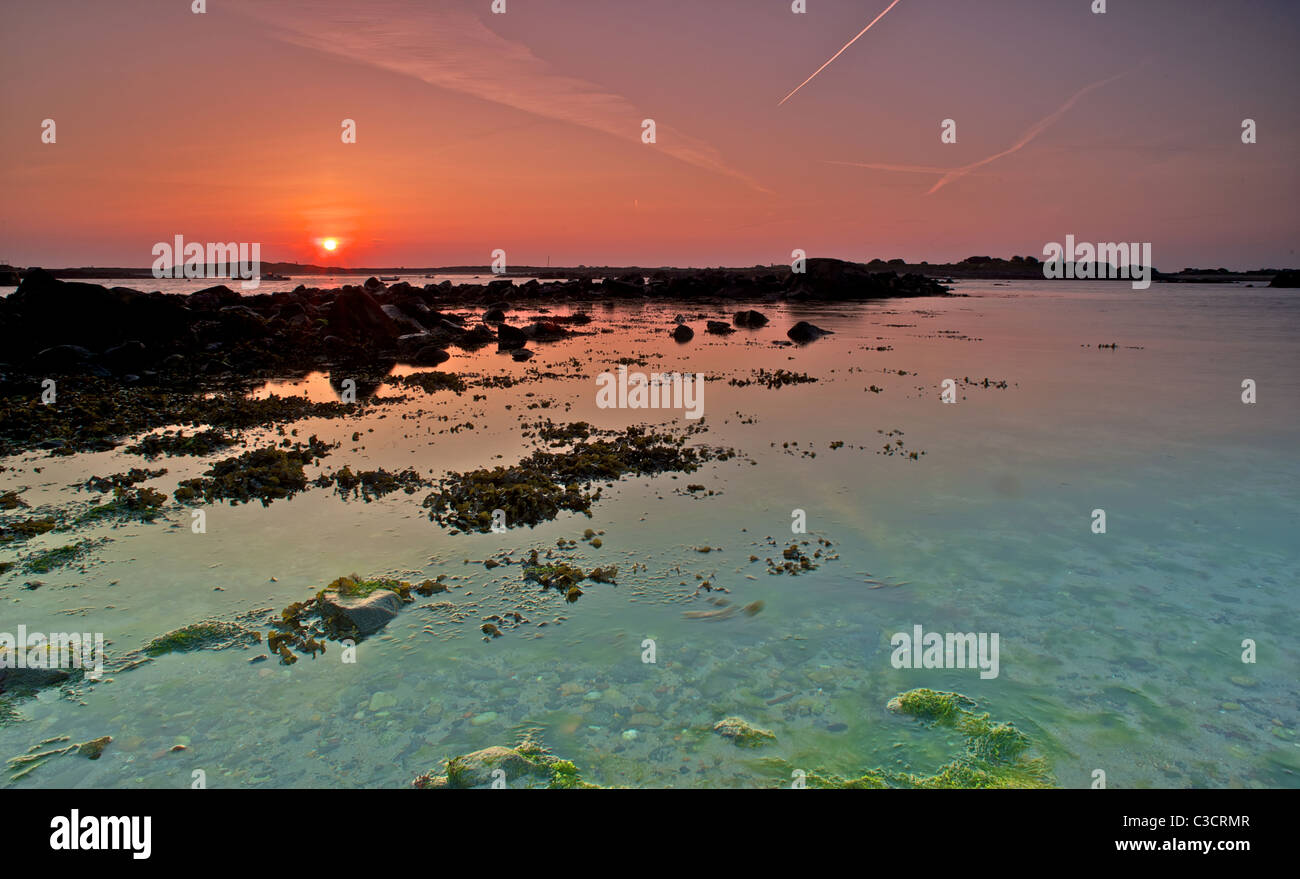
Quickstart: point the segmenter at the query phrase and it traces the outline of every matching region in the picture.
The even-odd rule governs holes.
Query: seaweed
[[[291,448],[264,447],[219,461],[200,478],[183,480],[173,494],[181,503],[194,503],[201,499],[208,503],[224,499],[236,504],[257,499],[266,507],[274,500],[290,498],[309,487],[303,467],[328,454],[332,446],[312,435],[305,446],[295,443]]]
[[[90,523],[107,519],[127,520],[134,519],[150,523],[161,514],[161,506],[167,502],[167,496],[163,493],[147,487],[132,489],[117,487],[112,500],[90,508],[76,519],[76,524]]]
[[[141,651],[145,656],[156,657],[175,652],[185,652],[202,649],[215,650],[226,649],[230,647],[261,642],[261,634],[236,622],[208,619],[185,626],[151,640]]]
[[[1045,759],[1029,755],[1031,743],[1028,737],[1011,723],[992,721],[987,713],[978,714],[971,710],[976,704],[974,700],[957,693],[920,688],[899,695],[887,703],[888,710],[910,716],[934,726],[955,730],[965,737],[965,752],[928,776],[875,768],[852,780],[809,772],[808,781],[811,787],[850,789],[879,788],[958,789],[1048,788],[1057,786]]]
[[[83,541],[78,543],[66,545],[39,552],[28,558],[23,564],[24,571],[31,573],[48,573],[59,567],[66,565],[82,557],[92,545],[92,541]]]
[[[425,371],[402,376],[386,378],[385,383],[390,385],[407,388],[414,388],[422,390],[426,393],[432,393],[443,390],[450,390],[460,396],[467,388],[465,381],[457,375],[440,371]]]
[[[152,459],[161,456],[187,456],[202,457],[237,443],[238,439],[220,430],[211,429],[188,434],[183,431],[158,433],[145,436],[137,443],[126,447],[126,452]]]
[[[588,490],[595,481],[613,482],[628,474],[651,475],[666,472],[695,472],[706,460],[731,458],[733,451],[685,447],[685,439],[649,431],[635,426],[612,438],[578,443],[568,452],[536,451],[513,466],[450,473],[424,501],[431,520],[466,531],[490,532],[495,509],[504,512],[508,526],[533,525],[556,518],[563,510],[590,515],[591,504],[600,498],[600,489]]]

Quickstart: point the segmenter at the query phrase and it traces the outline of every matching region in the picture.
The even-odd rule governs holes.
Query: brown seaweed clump
[[[313,435],[306,445],[296,444],[289,448],[264,447],[219,461],[201,477],[182,481],[175,492],[176,499],[183,503],[193,503],[201,500],[208,503],[224,499],[236,504],[258,499],[267,507],[272,500],[289,498],[309,487],[303,467],[329,454],[332,446]]]
[[[621,435],[589,441],[580,440],[568,451],[538,450],[513,466],[450,473],[424,501],[431,520],[466,531],[489,532],[493,526],[493,511],[503,511],[507,526],[534,525],[554,519],[564,510],[590,515],[591,504],[602,496],[599,488],[590,489],[594,481],[613,482],[625,475],[649,475],[667,472],[695,472],[705,461],[732,458],[735,451],[685,446],[686,438],[650,431],[643,427],[630,427]],[[579,437],[584,431],[555,428],[547,434],[553,437]]]

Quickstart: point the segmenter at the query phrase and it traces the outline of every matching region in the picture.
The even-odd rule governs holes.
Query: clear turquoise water
[[[969,298],[902,300],[870,306],[766,306],[772,326],[722,339],[703,334],[681,347],[666,335],[682,304],[594,308],[593,334],[546,346],[526,366],[490,351],[458,356],[442,368],[488,375],[550,371],[562,375],[507,388],[434,395],[361,418],[293,425],[342,443],[323,467],[414,467],[426,473],[512,462],[532,448],[518,426],[544,416],[614,427],[649,421],[684,426],[679,413],[595,409],[595,376],[620,356],[647,356],[647,371],[691,370],[722,379],[706,384],[704,441],[743,453],[689,475],[626,479],[605,493],[592,512],[501,535],[451,535],[426,519],[419,492],[365,504],[318,489],[269,506],[209,507],[207,534],[190,533],[187,513],[170,506],[168,520],[86,532],[107,538],[85,565],[42,576],[44,587],[27,591],[18,571],[0,578],[0,629],[99,630],[122,652],[196,619],[285,607],[342,574],[450,575],[453,591],[410,606],[346,666],[336,651],[286,668],[241,649],[167,656],[71,696],[52,690],[19,705],[26,721],[0,726],[0,756],[18,755],[50,736],[115,738],[99,761],[59,757],[11,786],[186,787],[200,768],[211,786],[401,786],[453,755],[512,740],[528,729],[598,783],[631,785],[748,786],[780,784],[797,768],[849,773],[880,765],[932,771],[961,743],[890,715],[884,702],[913,686],[960,690],[1031,734],[1065,786],[1085,787],[1100,768],[1111,787],[1298,787],[1296,622],[1300,302],[1291,291],[1205,285],[1158,285],[1141,294],[1120,283],[961,284]],[[575,605],[521,582],[519,567],[466,564],[508,551],[515,557],[602,529],[601,549],[578,542],[577,565],[619,565],[618,586],[590,584]],[[1001,675],[986,681],[973,670],[893,669],[889,636],[919,624],[934,632],[999,632]],[[10,458],[0,488],[25,488],[29,504],[86,502],[69,484],[143,464],[130,455]],[[840,556],[799,577],[768,575],[762,561],[790,541],[791,510],[806,510],[810,537],[826,537]],[[775,745],[737,750],[709,729],[733,713],[777,733]],[[703,576],[735,603],[765,602],[761,614],[703,621],[683,614],[717,609],[695,591]],[[726,384],[761,367],[810,373],[820,381],[772,390]],[[477,630],[483,616],[518,609],[532,622],[487,644]],[[809,320],[836,333],[802,349],[776,344],[795,320]],[[1006,380],[1007,388],[963,387],[957,405],[939,402],[941,380]],[[208,464],[174,457],[154,486],[167,490]],[[875,454],[892,429],[920,459]],[[289,389],[328,399],[329,383],[315,375]],[[1242,379],[1258,382],[1258,404],[1241,404]],[[908,584],[871,590],[862,571]],[[1107,534],[1090,532],[1092,509],[1107,510]],[[1258,662],[1241,663],[1242,640],[1257,642]],[[655,639],[657,663],[641,662],[643,639]],[[717,319],[742,305],[688,309]],[[705,484],[715,496],[691,496],[686,483]],[[68,542],[49,534],[31,548]]]

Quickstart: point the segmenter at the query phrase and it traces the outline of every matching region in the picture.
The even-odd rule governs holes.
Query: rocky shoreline
[[[473,349],[496,343],[503,349],[524,349],[528,342],[564,338],[590,318],[584,315],[518,325],[511,321],[519,308],[564,304],[587,306],[641,299],[760,303],[786,300],[853,301],[947,294],[947,287],[921,276],[869,271],[864,266],[830,259],[809,259],[806,273],[749,274],[720,270],[641,276],[547,282],[500,279],[484,284],[385,284],[372,276],[362,284],[329,289],[301,286],[290,292],[244,295],[221,284],[185,296],[59,280],[41,269],[29,271],[16,291],[0,303],[0,387],[31,376],[88,375],[132,384],[199,385],[355,363],[398,362],[432,367],[448,359],[448,348]]]

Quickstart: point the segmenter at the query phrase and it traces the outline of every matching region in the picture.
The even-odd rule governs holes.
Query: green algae
[[[128,489],[119,487],[114,489],[114,499],[91,508],[76,518],[75,524],[87,524],[107,520],[137,520],[150,523],[161,514],[161,507],[167,502],[167,496],[163,493],[147,487]]]
[[[92,541],[84,541],[79,543],[66,545],[39,552],[24,561],[23,568],[25,572],[42,574],[49,573],[55,569],[71,563],[84,556],[92,545]]]
[[[470,789],[497,786],[560,790],[585,789],[599,789],[598,785],[583,780],[577,766],[571,761],[559,758],[529,736],[512,748],[494,746],[446,760],[441,775],[430,772],[419,776],[411,783],[415,789]]]
[[[957,693],[920,688],[902,694],[890,700],[887,706],[891,711],[910,716],[933,726],[957,731],[965,737],[965,752],[928,776],[875,768],[855,778],[845,779],[837,776],[809,773],[807,779],[810,787],[842,789],[1038,789],[1056,787],[1055,781],[1045,760],[1029,755],[1031,743],[1027,736],[1010,723],[993,721],[987,713],[978,714],[971,710],[976,704],[974,700]]]
[[[245,644],[260,643],[261,637],[259,633],[235,622],[210,619],[200,621],[180,628],[151,640],[141,651],[145,656],[156,657],[175,652],[185,652],[203,649],[218,650]]]

